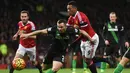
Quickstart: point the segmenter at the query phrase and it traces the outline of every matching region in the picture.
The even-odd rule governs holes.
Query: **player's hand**
[[[90,42],[94,44],[96,41],[96,39],[91,39]]]
[[[125,42],[125,47],[129,48],[127,47],[129,47],[129,43],[127,42]]]
[[[74,27],[75,28],[79,28],[79,26],[75,24]]]
[[[27,34],[21,34],[20,37],[21,38],[25,39],[29,37],[29,35]]]
[[[15,40],[17,40],[18,35],[16,34],[15,34],[12,39]]]
[[[107,45],[111,45],[110,44],[108,40],[105,40],[105,44]]]

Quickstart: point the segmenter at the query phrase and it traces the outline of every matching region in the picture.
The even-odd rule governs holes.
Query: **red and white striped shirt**
[[[23,21],[19,21],[18,24],[20,32],[21,33],[29,33],[35,30],[36,30],[35,24],[33,23],[34,22],[28,21],[25,26],[22,22]],[[20,44],[26,48],[30,48],[36,46],[35,39],[31,38],[27,38],[27,39],[20,38]]]
[[[95,31],[93,29],[87,16],[82,12],[77,11],[75,15],[76,16],[71,16],[69,17],[67,25],[74,26],[74,25],[78,25],[80,29],[81,29],[87,32],[90,36],[91,37],[93,37],[95,35]],[[83,40],[87,39],[83,37],[82,40]],[[82,24],[82,23],[87,23],[83,25]]]

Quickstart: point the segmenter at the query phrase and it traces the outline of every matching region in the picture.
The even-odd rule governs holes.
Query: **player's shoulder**
[[[79,11],[77,12],[81,15],[85,15],[85,16],[87,15],[83,12]]]
[[[19,26],[22,26],[23,22],[22,24],[22,21],[20,21],[16,24]]]
[[[88,19],[88,16],[84,13],[80,11],[79,10],[77,15],[81,17],[82,18]]]
[[[19,21],[18,24],[22,24],[22,21]]]
[[[31,21],[28,21],[28,24],[34,25],[35,24]]]
[[[68,20],[69,18],[69,20],[73,18],[73,16],[69,16]]]

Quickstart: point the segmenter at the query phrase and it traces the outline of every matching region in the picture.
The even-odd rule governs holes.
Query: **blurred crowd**
[[[19,16],[21,10],[28,10],[30,13],[30,20],[32,20],[36,25],[37,29],[41,29],[45,28],[50,27],[56,24],[56,21],[61,18],[67,19],[69,17],[65,14],[62,14],[59,12],[65,12],[66,14],[67,9],[66,8],[67,2],[70,0],[4,0],[0,1],[1,6],[0,9],[0,44],[4,43],[6,44],[8,48],[8,52],[6,56],[3,57],[1,54],[0,60],[0,64],[9,63],[11,63],[7,61],[10,61],[13,57],[17,49],[19,40],[15,41],[12,40],[12,36],[15,34],[18,29],[18,25],[17,24],[20,19]],[[117,1],[119,0],[110,0],[108,1],[100,0],[93,2],[95,0],[88,1],[90,0],[85,1],[87,0],[76,0],[79,6],[79,10],[83,11],[88,16],[93,27],[100,36],[102,35],[101,33],[102,31],[103,23],[107,21],[109,16],[109,14],[111,11],[115,11],[117,14],[119,22],[122,23],[126,30],[129,29],[130,19],[130,9],[129,11],[130,6],[130,2],[127,2],[127,0]],[[37,46],[37,52],[39,52],[39,57],[41,57],[41,55],[45,54],[47,48],[48,49],[50,47],[51,41],[51,37],[50,37],[47,35],[38,35]],[[99,46],[103,46],[104,42],[102,37],[100,37],[100,39],[101,41]],[[101,53],[101,51],[98,51],[98,53]]]

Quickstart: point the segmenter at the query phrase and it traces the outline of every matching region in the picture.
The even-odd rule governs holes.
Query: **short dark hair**
[[[21,13],[27,13],[28,17],[29,15],[29,11],[23,10],[22,9]]]
[[[72,5],[72,6],[77,8],[77,4],[76,1],[72,1],[68,2],[68,5]]]
[[[115,14],[116,16],[116,12],[110,12],[110,14]]]
[[[60,19],[56,22],[59,24],[62,23],[66,24],[68,22],[64,19]]]

